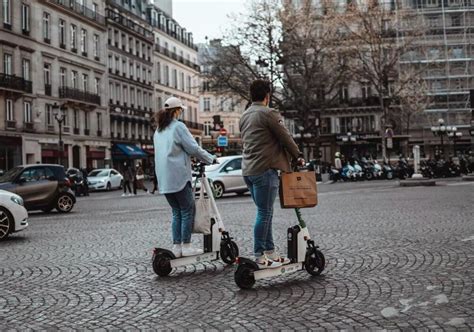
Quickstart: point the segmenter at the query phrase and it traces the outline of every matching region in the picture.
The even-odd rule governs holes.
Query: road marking
[[[467,238],[460,240],[463,242],[470,241],[474,240],[474,235],[472,236],[471,236]]]

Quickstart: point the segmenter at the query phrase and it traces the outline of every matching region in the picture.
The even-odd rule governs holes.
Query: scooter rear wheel
[[[314,276],[316,276],[320,275],[323,271],[325,267],[325,258],[322,252],[315,248],[311,250],[307,250],[306,256],[305,259],[305,268],[308,273]]]
[[[253,267],[251,265],[247,264],[243,264],[239,265],[234,275],[234,279],[238,287],[242,289],[251,289],[255,283],[255,279],[253,273],[255,271]]]
[[[221,242],[220,251],[220,256],[224,263],[231,265],[236,261],[236,259],[239,255],[239,249],[237,245],[234,241],[223,241]]]
[[[161,252],[153,255],[152,264],[154,272],[159,276],[163,277],[167,276],[171,273],[172,269],[171,266],[170,261],[172,258],[169,254]]]

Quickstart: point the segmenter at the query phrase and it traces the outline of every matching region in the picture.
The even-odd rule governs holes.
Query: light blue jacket
[[[187,183],[192,181],[191,156],[196,157],[202,161],[211,163],[216,157],[203,150],[198,144],[187,128],[181,121],[174,120],[162,131],[156,130],[154,134],[155,168],[159,190],[159,194],[174,193],[181,191]]]

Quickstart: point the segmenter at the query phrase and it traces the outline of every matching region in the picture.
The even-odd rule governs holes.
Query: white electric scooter
[[[195,187],[196,188],[197,179],[201,179],[201,191],[205,191],[208,195],[214,216],[211,220],[211,233],[204,235],[203,247],[203,253],[198,255],[176,258],[174,254],[170,250],[161,248],[155,248],[153,252],[152,264],[154,272],[158,275],[163,277],[169,275],[173,268],[194,264],[218,260],[220,257],[226,264],[230,265],[234,263],[239,254],[239,250],[237,245],[225,230],[223,222],[215,202],[212,188],[208,179],[205,175],[205,163],[196,163],[194,167],[197,172],[196,176]]]
[[[288,244],[288,253],[289,263],[275,267],[271,267],[260,269],[255,261],[247,258],[239,257],[237,259],[238,268],[236,270],[234,277],[236,284],[242,289],[251,289],[257,280],[291,273],[306,269],[305,270],[309,273],[314,276],[320,275],[325,267],[325,258],[323,254],[318,248],[310,237],[309,232],[303,219],[299,208],[294,208],[298,219],[298,225],[288,228],[287,238]]]

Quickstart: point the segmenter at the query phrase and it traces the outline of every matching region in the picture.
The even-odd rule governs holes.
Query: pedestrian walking
[[[144,183],[144,172],[142,166],[140,162],[139,161],[136,165],[134,180],[134,181],[133,185],[134,195],[137,195],[137,189],[145,190],[143,191],[146,193],[148,193],[148,189],[146,187]]]
[[[133,182],[134,176],[133,171],[130,164],[128,162],[124,162],[123,165],[122,169],[123,181],[123,192],[122,197],[129,196],[133,195],[132,194],[131,183]],[[128,189],[128,193],[127,195],[127,191]]]
[[[165,101],[163,110],[159,111],[155,116],[156,123],[158,128],[154,134],[155,164],[159,193],[164,194],[172,210],[172,232],[173,244],[172,251],[176,257],[196,255],[201,254],[203,250],[191,247],[191,235],[194,222],[195,208],[194,195],[191,185],[192,180],[191,155],[207,163],[212,163],[216,157],[203,150],[198,144],[187,128],[185,124],[177,120],[185,108],[179,98],[171,97]]]
[[[240,120],[240,129],[243,145],[242,173],[253,200],[257,208],[257,213],[254,228],[254,252],[257,264],[262,268],[278,265],[289,262],[288,258],[283,258],[275,249],[272,233],[273,206],[279,187],[279,179],[278,170],[288,172],[292,170],[289,158],[298,159],[300,152],[290,133],[285,127],[282,119],[277,111],[268,107],[271,91],[270,82],[262,80],[255,80],[250,87],[251,105],[243,114]],[[303,158],[298,161],[304,163]]]
[[[153,194],[158,190],[157,175],[156,177],[155,165],[156,164],[152,163],[151,168],[151,177],[153,185],[153,190],[152,188],[151,194]]]

